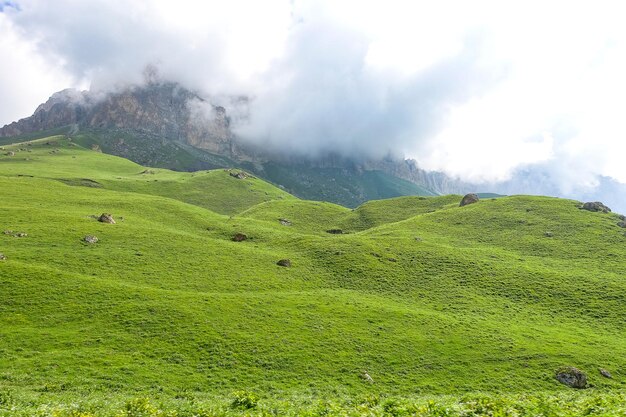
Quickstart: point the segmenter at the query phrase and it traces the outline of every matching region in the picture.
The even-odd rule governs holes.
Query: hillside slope
[[[243,179],[235,176],[242,171],[221,169],[210,171],[186,172],[177,172],[164,169],[146,168],[125,159],[85,149],[61,135],[30,141],[25,144],[6,147],[5,153],[15,151],[15,156],[5,157],[0,165],[0,175],[13,176],[32,176],[55,179],[69,185],[100,188],[168,197],[210,209],[215,212],[229,215],[244,210],[261,202],[276,199],[295,199],[291,195],[253,176],[245,175]]]
[[[616,215],[579,211],[577,202],[552,198],[519,196],[484,200],[466,207],[458,207],[459,196],[374,201],[353,210],[330,204],[299,200],[256,178],[236,179],[223,170],[193,174],[147,169],[125,160],[71,145],[59,137],[5,148],[15,156],[0,156],[0,231],[0,250],[7,258],[0,265],[0,387],[47,398],[77,398],[86,393],[162,393],[173,396],[185,390],[225,395],[242,388],[273,395],[310,395],[316,398],[344,394],[388,393],[397,395],[442,394],[482,391],[513,393],[569,390],[554,379],[555,369],[568,364],[585,370],[596,389],[623,389],[626,379],[624,326],[626,322],[626,237]],[[101,224],[92,216],[112,212],[118,224]],[[610,369],[614,379],[600,377],[597,368]],[[90,245],[81,239],[86,235],[96,235],[100,241]],[[246,233],[248,240],[233,242],[234,233]],[[279,259],[290,259],[291,267],[277,266]],[[329,228],[342,228],[343,234],[326,233]],[[375,383],[361,379],[365,369]]]

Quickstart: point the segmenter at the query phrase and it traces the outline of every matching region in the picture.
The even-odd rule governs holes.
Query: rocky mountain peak
[[[49,112],[53,106],[58,104],[63,105],[67,103],[85,103],[89,100],[89,96],[88,92],[84,91],[80,91],[76,89],[72,88],[68,88],[55,93],[44,103],[40,104],[35,111],[34,114],[41,112]]]
[[[176,83],[166,82],[151,82],[141,86],[133,86],[111,92],[91,92],[68,89],[55,93],[44,103],[37,108],[32,116],[10,124],[0,128],[0,136],[14,136],[71,125],[76,125],[84,129],[99,129],[133,131],[139,134],[147,134],[185,143],[208,151],[226,155],[231,154],[233,136],[230,130],[230,120],[224,107],[211,104],[210,101]]]

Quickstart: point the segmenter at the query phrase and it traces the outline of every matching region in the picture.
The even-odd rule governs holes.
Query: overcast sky
[[[347,155],[378,156],[390,153],[415,158],[423,168],[443,171],[468,181],[507,181],[535,166],[548,176],[552,193],[573,197],[594,191],[602,181],[626,182],[626,80],[626,7],[619,1],[336,1],[274,1],[236,0],[228,1],[154,0],[117,2],[108,0],[0,0],[0,125],[27,116],[53,92],[69,87],[103,89],[139,81],[146,64],[156,64],[163,76],[208,95],[245,94],[253,97],[250,123],[237,129],[240,135],[300,153],[339,152]]]

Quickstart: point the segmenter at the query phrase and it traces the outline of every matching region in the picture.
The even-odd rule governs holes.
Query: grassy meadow
[[[152,168],[81,147],[62,135],[8,146],[0,152],[0,252],[7,258],[0,261],[0,416],[86,416],[340,415],[523,416],[626,415],[626,229],[618,227],[618,214],[581,211],[579,202],[548,197],[510,196],[459,207],[461,196],[405,197],[367,202],[354,210],[328,203],[300,200],[256,177],[235,178],[236,170],[177,172]],[[555,370],[572,365],[588,373],[589,389],[573,390],[555,380]],[[116,225],[97,222],[101,213],[112,213]],[[97,244],[83,241],[86,235],[97,236]],[[601,377],[599,368],[610,370],[612,378]],[[290,268],[277,265],[280,259],[290,259]],[[232,241],[236,233],[246,234],[245,241]]]

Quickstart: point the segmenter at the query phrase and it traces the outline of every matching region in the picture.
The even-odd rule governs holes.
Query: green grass
[[[78,130],[70,125],[60,128],[12,137],[0,138],[0,145],[43,139],[56,135],[65,135],[77,144],[86,149],[97,149],[107,154],[123,157],[142,165],[181,171],[194,171],[230,168],[243,168],[262,177],[269,182],[286,191],[305,199],[331,201],[349,207],[355,207],[367,200],[390,198],[406,195],[432,196],[436,194],[424,187],[386,173],[381,171],[367,171],[347,165],[343,168],[318,167],[302,162],[283,163],[272,161],[262,162],[236,161],[222,155],[213,154],[172,138],[168,138],[140,131],[124,129],[102,129],[90,128]]]
[[[280,224],[281,219],[288,220],[292,231],[315,234],[325,234],[328,229],[339,229],[344,233],[354,233],[389,223],[393,223],[423,214],[432,212],[445,207],[457,207],[462,196],[449,195],[436,197],[411,196],[369,201],[353,210],[332,203],[297,200],[272,200],[254,206],[239,215],[243,217],[266,221],[273,225]]]
[[[135,131],[128,131],[121,129],[87,129],[71,137],[75,142],[88,149],[96,146],[106,153],[127,158],[135,162],[153,167],[167,168],[179,171],[193,171],[205,169],[212,169],[236,166],[236,163],[225,157],[202,151],[185,144],[156,135]]]
[[[0,393],[0,416],[109,417],[173,417],[184,416],[207,417],[250,416],[303,416],[307,417],[338,416],[346,417],[369,416],[377,417],[390,416],[448,417],[491,416],[556,416],[560,417],[589,416],[619,417],[626,415],[625,394],[577,393],[508,395],[487,395],[478,393],[460,396],[399,397],[380,395],[365,395],[354,397],[339,396],[323,399],[304,396],[279,399],[261,397],[250,391],[237,391],[226,397],[213,397],[187,391],[180,391],[173,397],[162,396],[151,397],[126,397],[114,394],[106,397],[89,396],[78,401],[70,397],[49,396],[45,393],[34,396],[16,396],[8,392]]]
[[[8,257],[0,263],[0,415],[79,415],[77,409],[97,415],[167,415],[154,412],[118,414],[129,399],[147,396],[155,407],[178,411],[180,415],[239,415],[246,412],[229,408],[234,391],[245,390],[260,395],[252,414],[320,415],[329,406],[328,415],[582,415],[592,406],[605,410],[592,415],[621,415],[626,378],[624,325],[626,321],[626,238],[614,215],[578,210],[578,202],[546,197],[510,196],[458,207],[460,196],[409,197],[369,202],[353,210],[326,203],[299,200],[258,178],[236,179],[223,170],[183,173],[142,167],[126,160],[71,145],[61,136],[5,148],[26,150],[0,157],[0,230],[28,233],[24,238],[0,233],[0,252]],[[579,394],[555,381],[554,371],[565,364],[587,371],[592,388]],[[114,225],[98,223],[92,216],[109,211],[119,222]],[[500,414],[471,413],[471,407],[500,407]],[[429,399],[450,412],[426,410]],[[81,239],[90,233],[100,240],[91,246]],[[275,265],[283,257],[293,261],[290,269]],[[610,369],[614,379],[601,377],[597,368]],[[533,406],[566,411],[539,414]],[[238,232],[249,236],[243,243],[230,240]],[[360,378],[365,369],[374,380],[372,385]],[[330,228],[341,228],[345,234],[327,234]]]
[[[77,146],[75,142],[69,142],[63,135],[30,142],[32,146],[24,145],[6,147],[6,151],[22,149],[13,157],[2,156],[0,167],[0,175],[9,176],[32,176],[56,179],[69,185],[97,187],[113,190],[167,197],[203,207],[222,214],[234,214],[264,201],[285,199],[296,200],[291,195],[252,176],[244,179],[238,179],[230,175],[231,171],[223,169],[193,172],[177,172],[164,169],[143,167],[125,159],[93,151]],[[240,171],[233,169],[233,174]]]

